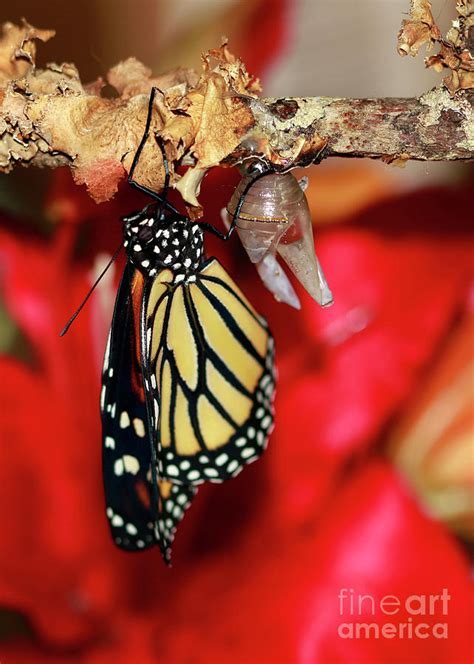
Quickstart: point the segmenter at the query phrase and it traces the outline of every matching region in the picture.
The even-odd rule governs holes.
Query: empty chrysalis
[[[286,275],[279,265],[276,255],[278,253],[311,297],[323,307],[331,305],[333,298],[315,251],[310,211],[304,191],[307,183],[306,178],[299,182],[290,171],[283,174],[272,173],[258,178],[247,192],[236,221],[236,227],[242,243],[251,261],[256,267],[263,282],[277,300],[299,309],[300,305],[299,299]],[[255,163],[242,168],[243,176],[233,195],[223,216],[234,215],[243,191],[259,171],[260,163]]]

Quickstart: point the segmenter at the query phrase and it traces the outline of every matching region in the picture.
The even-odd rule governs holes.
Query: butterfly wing
[[[151,390],[155,396],[156,419],[161,446],[158,463],[160,475],[174,482],[198,484],[204,481],[221,482],[237,475],[245,465],[257,459],[265,449],[273,421],[273,401],[275,380],[273,356],[273,340],[264,319],[257,314],[240,290],[216,259],[209,259],[194,276],[175,284],[171,270],[161,271],[151,288],[144,324],[146,329],[150,367]],[[158,418],[158,403],[162,409]]]
[[[140,313],[144,292],[144,281],[142,275],[128,264],[125,268],[118,293],[104,361],[102,380],[101,407],[103,434],[103,474],[106,502],[106,511],[114,540],[121,548],[132,551],[158,544],[165,560],[169,561],[170,549],[176,528],[197,489],[187,485],[179,485],[157,478],[153,470],[153,441],[148,423],[147,398],[142,372],[140,331]]]

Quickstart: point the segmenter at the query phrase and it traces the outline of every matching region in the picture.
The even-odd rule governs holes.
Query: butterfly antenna
[[[65,335],[74,321],[77,317],[87,302],[89,298],[101,280],[112,264],[117,258],[119,254],[122,249],[122,245],[121,243],[115,252],[92,286],[81,304],[70,319],[68,321],[62,330],[59,335],[61,337]]]

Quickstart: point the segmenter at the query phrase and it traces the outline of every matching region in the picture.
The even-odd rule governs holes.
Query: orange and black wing
[[[151,391],[154,397],[155,425],[160,443],[158,461],[159,475],[179,484],[198,484],[205,481],[222,482],[238,474],[244,466],[258,458],[265,448],[273,423],[273,401],[275,381],[273,354],[273,340],[265,320],[255,311],[238,287],[216,259],[209,259],[192,277],[176,282],[170,269],[160,272],[151,286],[146,307],[144,325],[146,332],[147,361]]]
[[[103,435],[103,474],[106,502],[106,511],[114,540],[119,547],[130,551],[143,549],[158,544],[165,560],[169,562],[171,544],[178,524],[197,490],[189,485],[178,485],[157,477],[156,463],[157,443],[154,435],[153,416],[149,411],[150,401],[143,378],[140,315],[144,294],[144,281],[140,273],[128,264],[124,271],[117,298],[103,366],[101,404]]]

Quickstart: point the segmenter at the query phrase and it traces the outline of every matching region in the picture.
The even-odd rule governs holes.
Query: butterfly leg
[[[163,159],[165,170],[165,196],[161,196],[151,189],[137,182],[133,179],[134,173],[144,147],[148,139],[153,115],[153,106],[157,91],[158,93],[163,94],[161,90],[154,86],[151,90],[148,107],[147,119],[143,136],[134,157],[132,164],[127,180],[129,184],[144,193],[150,196],[159,202],[162,205],[176,214],[180,214],[173,205],[166,200],[166,193],[169,183],[169,173],[168,164],[162,143],[157,140],[163,155]]]

